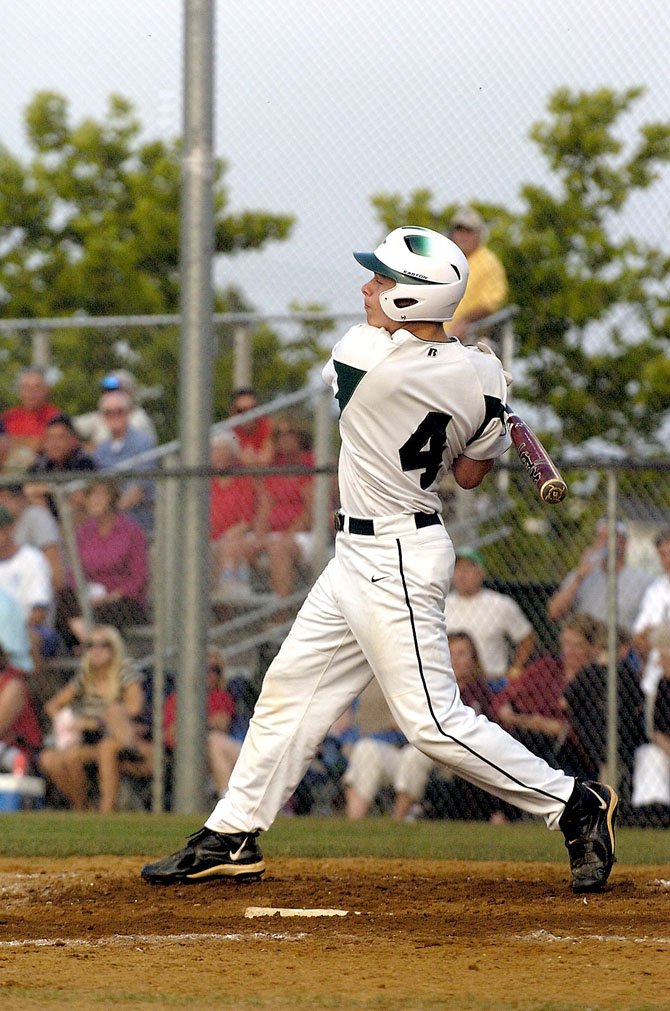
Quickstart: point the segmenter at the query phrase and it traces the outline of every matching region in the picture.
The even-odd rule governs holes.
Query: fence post
[[[253,380],[251,336],[248,328],[242,324],[234,327],[233,340],[233,389],[244,389],[253,386]]]
[[[75,585],[75,589],[82,616],[88,633],[94,624],[93,611],[88,592],[87,582],[82,565],[77,543],[73,517],[67,493],[64,486],[54,484],[52,492],[56,500],[59,519],[62,527],[66,550],[69,558]]]
[[[618,624],[617,579],[617,509],[618,475],[616,469],[610,468],[607,472],[607,519],[608,523],[607,588],[607,642],[608,664],[607,689],[607,744],[606,755],[607,781],[616,788],[618,782],[618,660],[617,628]]]

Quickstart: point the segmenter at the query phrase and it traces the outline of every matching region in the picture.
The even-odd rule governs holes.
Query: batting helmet
[[[412,320],[436,322],[450,321],[465,292],[469,271],[466,257],[454,242],[438,232],[418,226],[403,226],[392,231],[372,253],[354,252],[354,257],[362,265],[373,272],[396,281],[396,286],[380,295],[380,305],[387,316],[396,321]]]

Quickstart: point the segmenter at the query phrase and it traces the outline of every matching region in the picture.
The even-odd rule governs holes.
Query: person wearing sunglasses
[[[74,677],[46,703],[45,710],[53,725],[54,743],[39,755],[39,768],[74,810],[82,811],[88,809],[91,784],[87,769],[91,765],[97,770],[98,787],[97,807],[101,813],[116,810],[121,773],[126,771],[149,775],[152,767],[152,744],[141,736],[139,722],[144,706],[141,674],[127,657],[124,642],[118,630],[111,625],[95,625],[85,643],[81,664]]]

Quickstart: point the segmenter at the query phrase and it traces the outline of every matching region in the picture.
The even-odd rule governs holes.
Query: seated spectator
[[[63,587],[65,580],[65,566],[63,554],[62,540],[58,524],[51,512],[46,506],[30,503],[24,494],[22,484],[0,486],[0,505],[4,506],[15,518],[14,537],[16,543],[20,545],[27,544],[42,551],[48,561],[51,573],[51,580],[54,590]]]
[[[44,438],[43,448],[27,471],[31,474],[38,475],[77,472],[90,472],[97,469],[94,461],[82,448],[78,435],[69,416],[59,413],[47,423]],[[33,480],[24,485],[24,493],[31,503],[48,507],[54,516],[58,518],[57,496],[48,483]],[[76,515],[83,507],[83,493],[78,490],[69,495],[68,500]]]
[[[662,668],[658,652],[652,642],[655,631],[666,624],[670,615],[670,528],[662,528],[655,537],[655,544],[662,571],[648,586],[644,593],[632,627],[635,646],[643,665],[642,687],[646,700],[646,725],[651,731],[653,710],[657,686],[662,675]]]
[[[500,806],[496,799],[457,776],[451,774],[436,762],[425,768],[425,780],[422,788],[420,780],[415,781],[412,793],[397,791],[392,817],[398,822],[410,818],[414,807],[424,799],[431,817],[474,820],[490,817]],[[469,633],[456,630],[448,635],[452,667],[463,702],[479,714],[493,720],[492,704],[493,696],[474,641]]]
[[[122,390],[130,397],[130,409],[129,424],[133,430],[142,432],[152,440],[154,445],[158,442],[154,424],[150,416],[137,400],[137,383],[131,372],[122,368],[111,372],[103,377],[99,385],[100,393]],[[77,432],[84,443],[93,449],[105,440],[110,438],[111,434],[107,421],[101,411],[99,410],[77,416],[74,421]]]
[[[22,608],[18,600],[4,589],[0,589],[0,646],[6,655],[9,664],[28,674],[32,674],[34,667],[27,625]],[[31,689],[33,680],[31,676]]]
[[[632,805],[638,824],[670,828],[670,626],[667,621],[650,633],[649,644],[654,649],[661,672],[655,693],[650,740],[637,749],[634,760]]]
[[[575,615],[563,624],[560,634],[560,652],[558,657],[548,653],[528,665],[516,680],[511,681],[506,689],[495,697],[494,709],[498,722],[535,754],[545,759],[552,767],[565,769],[574,775],[580,765],[580,752],[561,703],[565,691],[582,669],[590,667],[596,662],[602,648],[601,625],[588,615]]]
[[[305,815],[309,814],[330,815],[343,806],[343,778],[346,771],[352,748],[359,738],[359,729],[357,717],[358,705],[356,701],[331,726],[288,805],[289,810],[296,815]]]
[[[559,621],[572,614],[586,614],[602,622],[608,622],[607,562],[608,520],[604,517],[596,523],[594,540],[583,552],[578,567],[567,574],[556,592],[547,601],[547,611],[552,620]],[[622,627],[633,629],[643,595],[653,578],[642,569],[627,564],[626,559],[628,536],[627,528],[623,521],[617,521],[616,529],[617,615]]]
[[[353,745],[344,777],[346,817],[350,820],[359,820],[365,817],[380,791],[385,787],[393,787],[395,791],[421,796],[429,772],[432,767],[432,760],[408,744],[390,711],[378,682],[374,678],[361,695],[359,718],[361,736]],[[418,779],[423,785],[418,790],[414,784]]]
[[[87,581],[90,603],[97,623],[110,624],[120,629],[146,622],[146,597],[149,579],[148,549],[146,536],[139,524],[129,516],[119,512],[120,489],[114,481],[97,479],[87,487],[85,501],[88,518],[77,527],[76,540],[84,576]],[[57,595],[57,627],[69,645],[88,636],[72,579]]]
[[[248,475],[215,474],[210,483],[210,535],[212,554],[212,581],[216,599],[223,601],[238,598],[248,598],[251,593],[249,563],[247,559],[247,539],[254,521],[256,506],[256,481]],[[211,446],[211,465],[215,471],[241,467],[241,454],[233,437],[226,435],[216,439]]]
[[[446,596],[445,611],[448,630],[455,629],[468,632],[474,641],[492,691],[497,692],[504,688],[508,681],[517,677],[535,648],[536,637],[530,622],[513,598],[485,587],[486,569],[483,556],[476,549],[464,548],[457,551],[452,590]]]
[[[265,553],[269,559],[271,588],[280,599],[290,596],[294,589],[297,564],[309,560],[313,544],[311,531],[312,515],[313,480],[312,474],[271,474],[261,479],[258,492],[258,503],[252,536],[247,543],[247,557],[251,564]],[[294,423],[286,419],[277,423],[274,434],[276,451],[272,462],[274,467],[311,467],[314,463],[309,434]]]
[[[272,424],[270,418],[266,416],[262,416],[253,421],[242,423],[232,428],[240,449],[241,461],[244,465],[252,467],[262,467],[269,466],[273,460],[274,450],[272,435]],[[258,406],[258,402],[255,390],[251,388],[240,388],[233,392],[230,413],[230,417],[247,413]]]
[[[128,393],[120,389],[102,393],[99,404],[99,410],[109,429],[109,436],[98,443],[92,454],[97,467],[103,470],[112,469],[156,447],[156,440],[143,431],[133,428],[130,422],[132,401]],[[130,515],[150,536],[153,530],[155,489],[153,481],[134,478],[123,481],[118,509]],[[132,465],[134,470],[151,471],[157,468],[154,460],[146,460]]]
[[[453,321],[444,325],[447,332],[456,336],[465,344],[468,339],[470,326],[499,310],[504,305],[508,289],[507,277],[503,264],[495,253],[486,245],[487,231],[484,220],[477,211],[470,207],[461,207],[456,212],[451,222],[449,235],[465,255],[468,261],[469,275],[466,291],[454,314]]]
[[[40,728],[27,685],[24,672],[10,664],[4,649],[0,646],[0,771],[12,773],[19,763],[24,772],[30,772],[35,769],[42,740]]]
[[[599,649],[592,663],[582,668],[565,688],[561,707],[568,717],[578,751],[580,766],[573,771],[590,779],[600,779],[604,774],[604,766],[607,759],[608,711],[608,680],[607,626],[598,622],[597,632]],[[618,789],[621,799],[629,801],[631,793],[632,773],[635,750],[646,740],[644,725],[644,700],[636,664],[632,658],[632,642],[630,634],[624,629],[618,632],[617,679],[617,711],[618,715],[617,748],[621,776]]]
[[[52,655],[55,648],[53,624],[53,589],[51,581],[51,573],[47,559],[40,550],[29,545],[17,545],[15,538],[16,519],[4,506],[0,506],[0,587],[19,604],[28,629],[33,667],[39,669],[43,655]]]
[[[4,431],[9,441],[8,452],[3,469],[22,471],[27,469],[33,462],[37,454],[42,450],[46,426],[48,422],[61,413],[59,408],[49,402],[50,388],[44,370],[36,366],[31,366],[22,370],[18,379],[18,388],[19,404],[4,411],[1,417]]]
[[[222,653],[214,647],[209,647],[207,658],[207,754],[209,768],[217,795],[221,796],[225,793],[234,766],[242,746],[242,741],[231,734],[231,730],[235,709],[234,699],[226,689],[225,682],[225,663]],[[173,751],[176,741],[176,716],[177,696],[176,692],[171,692],[166,699],[164,709],[164,740],[166,748]]]
[[[123,641],[117,629],[107,625],[95,625],[86,644],[80,668],[72,680],[48,701],[45,708],[54,725],[55,744],[42,752],[39,759],[40,769],[75,810],[82,811],[88,808],[90,783],[87,771],[90,765],[97,770],[100,812],[109,813],[117,808],[120,777],[124,771],[137,772],[140,767],[149,775],[152,767],[152,745],[138,732],[137,722],[143,711],[143,694],[140,672],[127,660]]]

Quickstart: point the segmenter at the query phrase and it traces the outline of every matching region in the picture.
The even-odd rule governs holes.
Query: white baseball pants
[[[454,563],[454,549],[441,523],[418,529],[411,514],[374,520],[374,535],[338,533],[335,555],[313,587],[277,657],[270,666],[227,791],[205,823],[209,829],[221,832],[267,830],[300,781],[330,726],[360,694],[373,675],[378,679],[392,713],[409,742],[471,783],[528,812],[541,816],[555,830],[575,781],[538,758],[496,724],[463,705],[451,666],[443,608]]]

